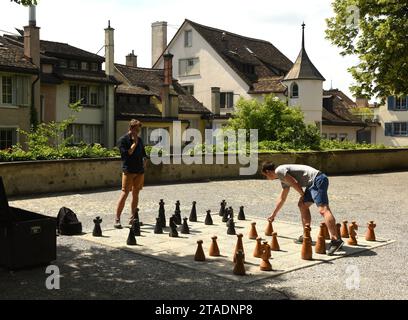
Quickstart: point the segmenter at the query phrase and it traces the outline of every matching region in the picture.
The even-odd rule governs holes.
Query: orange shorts
[[[144,183],[144,174],[132,173],[124,172],[122,175],[122,191],[127,192],[129,192],[133,190],[135,191],[139,191],[143,189]]]

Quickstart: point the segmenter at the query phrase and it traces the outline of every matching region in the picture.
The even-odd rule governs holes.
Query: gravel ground
[[[408,275],[406,271],[408,252],[406,232],[408,221],[408,197],[406,197],[408,184],[408,172],[374,174],[330,177],[329,199],[332,210],[337,220],[355,220],[360,226],[359,234],[364,233],[367,221],[375,220],[377,224],[376,233],[378,237],[396,239],[395,243],[369,251],[289,273],[281,276],[245,284],[205,274],[197,275],[196,271],[147,257],[101,246],[73,237],[58,237],[58,259],[55,263],[61,270],[60,290],[47,290],[45,286],[46,276],[44,267],[12,273],[0,269],[0,299],[132,299],[145,300],[168,299],[230,299],[234,300],[297,299],[408,299]],[[204,214],[207,209],[218,212],[220,200],[225,199],[237,212],[240,205],[244,205],[246,214],[263,217],[268,216],[280,191],[280,183],[263,180],[235,180],[199,183],[147,186],[142,190],[139,208],[142,221],[151,222],[157,214],[159,198],[165,199],[167,212],[173,212],[175,200],[180,200],[183,215],[188,216],[192,200],[197,201],[198,212]],[[99,190],[75,194],[57,194],[10,200],[10,205],[56,217],[60,207],[65,206],[75,211],[83,224],[85,231],[92,231],[93,225],[92,219],[98,215],[104,220],[102,225],[112,227],[115,206],[119,195],[119,190]],[[300,223],[296,193],[291,191],[286,204],[277,219]],[[312,206],[312,224],[318,224],[322,218]],[[128,221],[130,198],[126,206],[122,222]]]

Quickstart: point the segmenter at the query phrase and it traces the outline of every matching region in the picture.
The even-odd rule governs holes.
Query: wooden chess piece
[[[255,248],[253,254],[254,257],[259,258],[261,257],[262,253],[262,242],[261,244],[262,239],[261,237],[257,237],[256,242]]]
[[[271,256],[271,250],[269,244],[266,242],[264,242],[262,246],[262,253],[261,257],[260,270],[263,271],[272,271],[272,267],[270,262],[269,261],[269,260]]]
[[[280,247],[277,239],[277,232],[273,232],[272,234],[272,238],[270,246],[272,251],[280,251]]]
[[[163,229],[162,224],[159,217],[157,218],[156,219],[156,223],[154,231],[154,234],[163,234]]]
[[[135,211],[134,216],[133,214],[132,220],[137,220],[139,221],[139,225],[142,226],[143,226],[143,221],[142,223],[139,217],[139,213],[140,209],[138,208],[136,208]]]
[[[242,235],[241,233],[237,235],[237,241],[233,254],[233,261],[235,264],[236,260],[236,251],[237,253],[240,249],[242,251],[244,256],[243,260],[245,263],[245,252],[244,250],[242,238],[243,238],[243,233]]]
[[[318,237],[315,247],[315,253],[320,254],[326,254],[326,245],[325,240],[323,236],[319,234]]]
[[[376,241],[376,237],[374,231],[375,226],[376,228],[376,223],[375,225],[374,221],[370,221],[367,225],[367,229],[365,237],[366,241]]]
[[[237,275],[241,275],[241,276],[246,274],[244,263],[244,253],[240,250],[238,250],[235,255],[235,262],[236,260],[233,270],[233,274]]]
[[[164,199],[160,199],[159,206],[159,214],[158,216],[160,220],[161,226],[163,228],[167,227],[166,226],[165,210],[164,205],[165,204],[163,200]]]
[[[205,256],[202,245],[203,243],[203,241],[202,240],[198,240],[197,243],[198,244],[194,259],[196,261],[205,261]]]
[[[268,220],[267,223],[267,225],[265,229],[265,235],[268,236],[272,236],[273,230],[272,222]]]
[[[100,224],[102,223],[102,219],[98,216],[93,220],[94,224],[93,235],[95,237],[102,237],[102,230]]]
[[[187,234],[191,233],[189,231],[189,227],[187,223],[187,218],[183,218],[183,223],[181,229],[180,233],[181,232],[183,234]]]
[[[312,260],[312,242],[310,237],[306,236],[304,236],[303,241],[301,252],[301,258],[304,260]]]
[[[349,238],[348,226],[348,222],[349,221],[345,220],[342,222],[341,231],[341,237],[344,238]]]
[[[224,200],[223,199],[220,205],[219,216],[222,216],[223,218],[225,210],[226,206],[226,201]]]
[[[337,223],[336,226],[336,231],[337,239],[341,239],[341,223]]]
[[[306,237],[310,238],[311,243],[312,243],[311,230],[312,230],[309,224],[306,224],[304,227],[303,237],[305,238]]]
[[[238,215],[238,220],[245,220],[244,206],[240,206],[240,209]]]
[[[357,235],[356,230],[358,230],[358,226],[354,220],[350,225],[349,223],[349,228],[348,232],[349,234],[349,238],[347,242],[347,244],[352,245],[354,246],[358,244],[357,241]]]
[[[323,235],[325,240],[329,240],[331,239],[329,231],[327,226],[325,222],[321,223],[323,224]]]
[[[326,227],[325,223],[320,223],[320,227],[318,237],[322,236],[323,238],[324,240],[325,238],[325,231]]]
[[[180,202],[181,201],[177,200],[175,205],[176,205],[175,211],[174,214],[175,217],[174,222],[177,224],[175,225],[180,225],[182,224],[181,213],[180,206]]]
[[[174,216],[170,217],[169,226],[170,228],[169,237],[178,237],[177,225],[176,224],[174,220],[175,220],[175,216],[173,215]]]
[[[229,222],[227,232],[228,235],[234,235],[236,234],[235,227],[235,223],[232,218],[228,220],[230,221]]]
[[[197,222],[197,218],[196,205],[196,201],[193,201],[192,203],[192,207],[191,212],[189,217],[189,221],[192,222]]]
[[[228,221],[229,217],[229,210],[230,210],[229,208],[225,208],[222,220],[222,222],[226,223]]]
[[[207,210],[207,212],[205,220],[205,225],[213,225],[213,221],[211,215],[211,210]]]
[[[210,239],[212,239],[212,242],[210,246],[209,252],[209,256],[220,256],[220,253],[219,248],[217,242],[217,238],[218,237],[214,236]]]
[[[249,239],[251,239],[256,240],[256,239],[258,236],[255,225],[256,225],[256,222],[253,222],[252,221],[250,230],[249,235]]]
[[[139,220],[135,219],[132,224],[132,227],[134,231],[134,235],[137,236],[141,236],[141,232]]]
[[[229,209],[228,216],[229,219],[233,219],[234,217],[234,212],[232,207],[230,205]]]
[[[129,234],[127,240],[127,245],[132,246],[137,245],[133,227],[130,227],[129,230]]]

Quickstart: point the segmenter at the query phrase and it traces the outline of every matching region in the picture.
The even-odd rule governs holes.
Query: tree
[[[33,5],[37,5],[37,0],[11,0],[11,2],[13,2],[24,5],[25,6]]]
[[[360,63],[348,69],[356,81],[355,85],[349,88],[355,95],[365,97],[379,97],[383,103],[386,97],[392,95],[408,95],[408,82],[406,78],[408,71],[408,7],[406,1],[396,0],[335,0],[332,4],[335,16],[326,20],[327,24],[326,37],[334,44],[342,49],[341,55],[355,55],[360,59]]]

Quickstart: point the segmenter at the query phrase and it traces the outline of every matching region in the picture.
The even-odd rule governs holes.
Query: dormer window
[[[88,70],[89,69],[89,65],[88,62],[81,62],[81,70]]]
[[[98,71],[98,63],[91,63],[91,71]]]
[[[293,98],[298,98],[299,96],[299,89],[297,83],[292,83],[290,93],[291,91],[291,93],[290,97]]]
[[[242,67],[244,73],[249,74],[255,74],[255,66],[251,64],[243,64]]]

